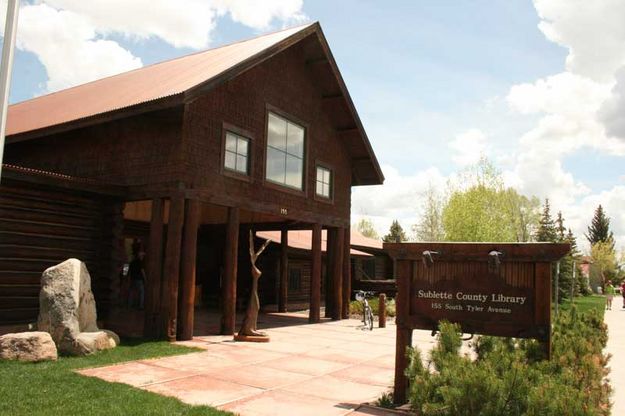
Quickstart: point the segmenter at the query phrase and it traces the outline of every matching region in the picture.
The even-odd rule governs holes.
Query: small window
[[[228,131],[226,133],[224,159],[224,166],[226,169],[247,175],[249,174],[249,148],[250,140],[247,138]]]
[[[268,114],[267,145],[266,180],[299,190],[303,190],[304,156],[304,136],[305,130],[303,127],[289,121],[271,112]]]
[[[331,198],[331,194],[332,174],[331,170],[321,166],[317,166],[316,171],[316,194],[319,196],[330,199]]]
[[[301,269],[296,269],[294,268],[289,270],[288,290],[293,292],[297,292],[301,290]]]

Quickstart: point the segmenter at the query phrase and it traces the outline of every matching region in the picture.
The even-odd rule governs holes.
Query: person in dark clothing
[[[138,305],[139,309],[144,309],[144,291],[145,273],[143,263],[145,253],[141,251],[134,255],[132,260],[129,265],[128,273],[130,280],[130,288],[128,298],[128,307],[131,307],[132,295],[133,292],[137,293],[138,299]]]

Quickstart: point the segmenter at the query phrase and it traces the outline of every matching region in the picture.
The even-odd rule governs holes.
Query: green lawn
[[[575,297],[573,302],[576,306],[579,312],[585,312],[594,309],[602,316],[604,315],[606,301],[604,296],[600,295],[592,295],[590,296],[585,296]],[[571,306],[571,302],[568,300],[566,300],[558,306],[562,310],[568,310]],[[613,308],[622,307],[621,299],[615,298],[613,304]]]
[[[110,383],[94,378],[82,376],[72,371],[76,369],[88,367],[102,366],[125,361],[188,353],[197,350],[164,342],[123,341],[122,346],[87,357],[61,357],[57,362],[25,363],[10,361],[0,361],[0,415],[146,415],[232,415],[206,406],[192,406],[184,404],[175,399],[162,396],[118,383]]]

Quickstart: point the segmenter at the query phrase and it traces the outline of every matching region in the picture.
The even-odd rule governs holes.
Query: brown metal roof
[[[10,106],[8,111],[7,136],[18,134],[64,123],[182,93],[221,74],[227,70],[312,25],[305,25],[273,33],[248,40],[166,61],[91,82],[15,104]]]
[[[292,248],[304,250],[312,250],[312,230],[288,230],[288,246]],[[272,241],[279,244],[281,241],[281,231],[256,231],[256,236],[263,239]],[[322,247],[322,252],[326,252],[327,238],[327,231],[322,229],[322,239],[321,243]],[[367,257],[372,256],[371,254],[351,248],[350,251],[351,255],[354,255]]]
[[[341,92],[342,104],[347,111],[353,127],[348,129],[357,135],[353,139],[360,150],[354,156],[355,185],[383,184],[384,177],[378,162],[319,24],[313,23],[280,31],[141,68],[38,97],[9,106],[6,132],[7,144],[99,122],[107,117],[124,117],[135,112],[148,111],[150,105],[177,105],[214,86],[258,64],[310,35],[316,35],[327,57],[327,66]]]

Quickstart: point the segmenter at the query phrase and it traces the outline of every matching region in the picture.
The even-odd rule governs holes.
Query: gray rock
[[[40,311],[38,321],[38,329],[49,333],[56,344],[60,353],[72,355],[83,355],[92,353],[102,349],[111,348],[119,344],[119,338],[109,331],[100,331],[96,323],[97,317],[95,300],[91,288],[91,279],[85,264],[77,259],[69,259],[44,271],[41,278],[40,305]],[[90,335],[81,335],[85,333]]]
[[[0,336],[0,359],[5,360],[14,360],[34,362],[52,360],[57,360],[58,356],[56,346],[49,333],[45,332],[23,332],[21,333],[12,333]]]

